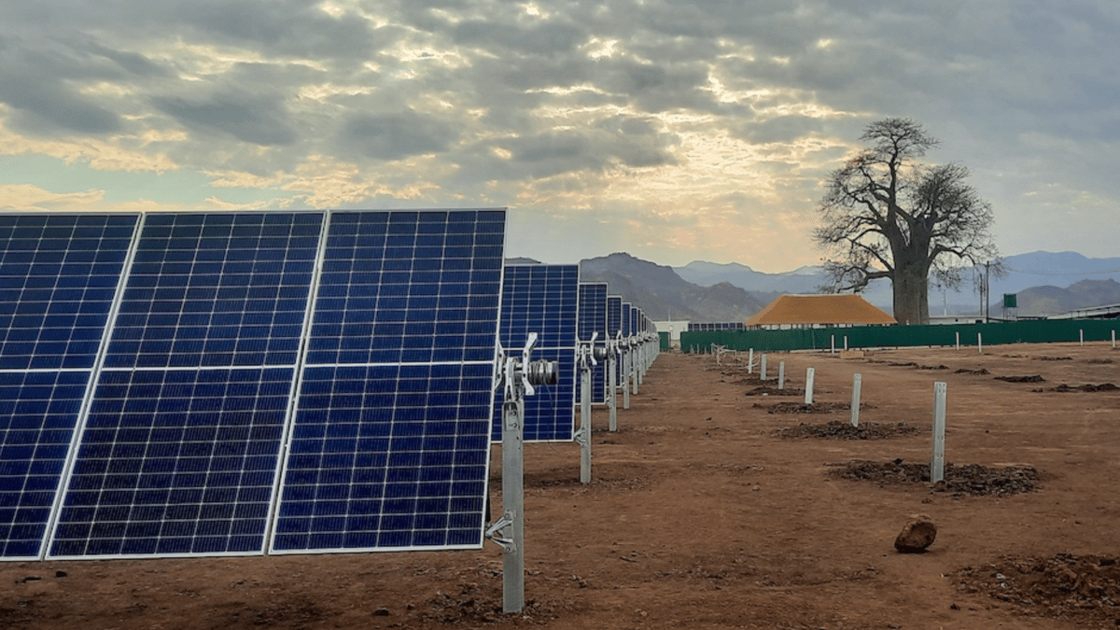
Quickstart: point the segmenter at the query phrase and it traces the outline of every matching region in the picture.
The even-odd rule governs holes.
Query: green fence
[[[824,328],[780,330],[766,330],[690,331],[681,333],[681,347],[683,351],[709,352],[712,343],[736,350],[777,351],[801,350],[843,348],[846,339],[848,348],[919,346],[952,346],[956,344],[958,333],[960,345],[976,346],[979,337],[985,345],[1023,343],[1078,342],[1083,334],[1085,341],[1110,341],[1115,331],[1120,328],[1120,320],[1026,320],[1028,321],[951,325],[836,327]]]

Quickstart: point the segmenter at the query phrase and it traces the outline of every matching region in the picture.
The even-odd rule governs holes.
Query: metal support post
[[[857,373],[853,377],[853,385],[851,403],[851,424],[854,428],[859,426],[859,416],[861,400],[861,392],[862,378],[861,374]]]
[[[934,483],[942,481],[944,477],[945,449],[947,388],[946,382],[935,382],[934,386],[935,392],[933,428],[932,453],[930,473],[930,481]]]
[[[591,482],[591,426],[592,368],[589,355],[585,354],[580,361],[581,371],[580,427],[575,436],[581,448],[580,482],[586,484]]]
[[[813,394],[815,374],[815,369],[811,367],[807,368],[806,379],[805,394],[804,403],[807,405],[813,405]]]
[[[624,345],[623,358],[622,382],[624,409],[629,411],[630,407],[631,386],[630,383],[632,368],[633,354],[628,341]]]
[[[504,393],[502,411],[502,517],[487,529],[486,535],[503,549],[503,612],[518,613],[524,608],[524,452],[523,445],[524,397],[535,393],[533,385],[556,384],[558,375],[557,362],[542,361],[530,362],[530,356],[537,339],[536,333],[530,333],[520,359],[502,354],[501,373]]]
[[[502,499],[503,511],[510,521],[508,535],[509,545],[503,551],[503,612],[521,612],[524,606],[524,517],[523,434],[524,400],[518,395],[513,401],[508,399],[503,403],[502,466]]]
[[[632,393],[636,396],[639,392],[639,382],[640,362],[641,358],[640,353],[640,344],[635,340],[631,342],[631,349],[630,380],[632,387]]]
[[[607,399],[609,415],[609,430],[616,433],[618,429],[617,420],[618,369],[618,357],[616,341],[612,340],[608,342],[608,394]]]
[[[785,361],[781,361],[779,365],[778,390],[784,390],[785,384]]]

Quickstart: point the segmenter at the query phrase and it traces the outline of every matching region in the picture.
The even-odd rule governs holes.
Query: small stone
[[[937,532],[937,527],[929,516],[924,514],[912,514],[910,519],[896,538],[894,545],[897,551],[901,553],[922,553],[934,542]]]
[[[61,570],[57,570],[55,574],[55,578],[60,578],[67,577],[67,572]]]
[[[373,616],[389,616],[390,612],[388,608],[384,607],[379,607],[373,611]]]

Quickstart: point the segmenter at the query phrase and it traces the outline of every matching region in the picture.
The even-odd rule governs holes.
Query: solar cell
[[[586,342],[591,340],[594,333],[598,333],[596,340],[596,347],[601,347],[605,343],[607,328],[607,283],[579,283],[579,318],[578,334],[580,341]],[[592,367],[592,403],[601,404],[606,402],[606,387],[607,367],[604,361],[599,361]],[[578,383],[577,385],[577,397],[580,396]]]
[[[578,303],[579,265],[510,265],[505,268],[503,284],[502,310],[499,341],[508,352],[520,352],[532,331],[539,334],[532,358],[557,362],[557,383],[538,389],[536,395],[524,398],[523,441],[569,441],[573,439],[576,371],[576,335]],[[499,393],[495,400],[493,440],[501,440],[502,397]]]
[[[0,557],[7,560],[39,558],[81,409],[137,221],[137,214],[81,215],[37,214],[33,215],[0,215]]]

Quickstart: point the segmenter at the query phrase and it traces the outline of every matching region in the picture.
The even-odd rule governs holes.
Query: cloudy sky
[[[737,261],[771,273],[820,262],[811,238],[824,178],[852,151],[866,123],[887,116],[913,117],[943,143],[927,159],[967,165],[976,188],[994,206],[996,239],[1004,254],[1074,250],[1093,257],[1120,255],[1120,4],[1112,0],[804,0],[586,0],[522,2],[471,0],[3,0],[0,4],[0,210],[510,207],[508,253],[558,263],[623,251],[663,264]]]

